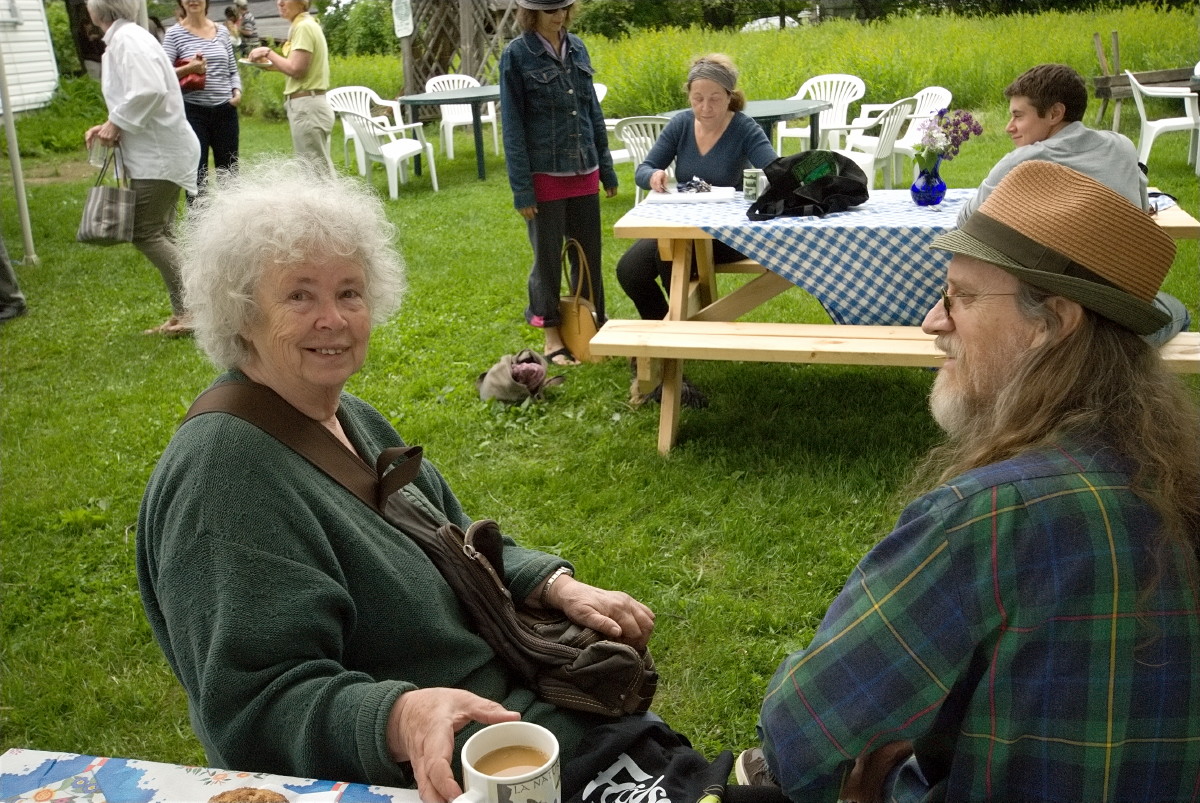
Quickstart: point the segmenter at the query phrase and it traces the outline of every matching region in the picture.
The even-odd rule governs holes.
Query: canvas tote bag
[[[135,193],[128,185],[128,179],[120,159],[120,148],[112,149],[106,158],[94,186],[90,188],[84,206],[81,222],[77,231],[77,240],[84,243],[105,246],[131,242],[133,238],[135,206]],[[116,161],[117,186],[108,186],[103,183],[110,166]]]
[[[599,327],[593,302],[594,295],[588,263],[583,248],[577,240],[570,238],[565,242],[562,254],[563,269],[570,292],[569,253],[573,247],[577,255],[579,278],[571,294],[561,297],[559,302],[560,332],[563,342],[579,362],[601,362],[603,357],[592,355],[589,343]],[[587,286],[586,296],[582,293],[585,281]]]

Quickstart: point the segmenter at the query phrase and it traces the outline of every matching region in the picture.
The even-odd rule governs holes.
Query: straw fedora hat
[[[997,265],[1028,284],[1071,300],[1139,334],[1150,334],[1166,324],[1170,318],[1152,303],[1175,257],[1175,243],[1149,215],[1100,182],[1064,166],[1044,161],[1027,161],[1014,168],[959,229],[936,236],[930,247],[966,255]]]
[[[566,7],[574,4],[577,0],[517,0],[519,6],[528,9],[538,11],[551,11]]]

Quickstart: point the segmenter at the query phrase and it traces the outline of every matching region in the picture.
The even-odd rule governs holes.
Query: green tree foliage
[[[674,0],[670,3],[659,0],[591,0],[582,5],[580,16],[572,28],[577,31],[615,38],[643,29],[686,28],[695,25],[708,29],[726,29],[737,28],[754,19],[776,16],[795,16],[815,4],[806,0]]]
[[[382,0],[357,0],[351,4],[330,5],[321,17],[321,21],[331,53],[339,55],[386,55],[400,52],[400,41],[395,35],[390,1]]]

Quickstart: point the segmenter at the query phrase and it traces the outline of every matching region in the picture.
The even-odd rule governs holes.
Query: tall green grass
[[[741,70],[741,85],[749,98],[791,97],[807,77],[822,73],[849,73],[862,77],[868,86],[864,102],[890,102],[932,84],[952,89],[955,105],[975,110],[1002,101],[1002,89],[1017,75],[1036,63],[1053,61],[1069,64],[1087,78],[1100,73],[1092,43],[1092,32],[1100,32],[1107,44],[1109,30],[1120,31],[1122,67],[1137,71],[1193,65],[1197,60],[1198,11],[1158,10],[1148,5],[1099,12],[1027,14],[987,18],[909,16],[882,23],[864,24],[848,20],[833,20],[814,26],[754,33],[667,29],[614,41],[587,39],[598,79],[610,87],[605,103],[606,116],[645,114],[680,107],[688,63],[708,51],[729,53]]]
[[[663,679],[655,708],[707,753],[752,745],[756,713],[767,679],[784,655],[804,645],[856,560],[890,527],[903,501],[896,498],[913,462],[939,437],[924,408],[931,373],[913,369],[693,362],[686,371],[713,401],[709,409],[684,411],[678,447],[665,460],[654,451],[658,409],[627,406],[628,368],[619,359],[573,369],[545,404],[513,407],[479,402],[473,378],[501,354],[542,343],[521,318],[531,251],[504,177],[504,159],[486,151],[488,180],[478,182],[468,134],[460,132],[456,160],[437,157],[441,192],[433,193],[428,177],[413,178],[393,203],[379,168],[371,178],[398,230],[411,288],[397,317],[376,330],[366,366],[348,388],[376,405],[443,470],[471,515],[495,517],[522,542],[569,556],[585,581],[627,590],[652,605],[659,617],[653,648]],[[0,328],[0,749],[16,746],[192,763],[206,761],[187,721],[186,700],[148,632],[133,569],[136,512],[147,477],[189,403],[215,373],[188,340],[160,340],[139,335],[170,313],[159,277],[134,249],[82,247],[72,239],[91,174],[81,169],[84,122],[59,108],[20,120],[20,131],[60,129],[76,141],[64,154],[47,149],[26,159],[29,200],[40,264],[16,266],[31,313]],[[1055,15],[1058,33],[1000,79],[975,108],[988,130],[943,170],[952,187],[973,187],[1009,148],[998,88],[1034,61],[1067,59],[1059,50],[1111,25],[1088,15]],[[938,82],[964,95],[976,72],[1010,56],[1011,41],[988,39],[998,21],[929,19],[923,38],[977,25],[971,59],[946,56]],[[1161,136],[1150,159],[1153,180],[1197,215],[1200,188],[1186,158],[1186,134]],[[1200,320],[1198,244],[1183,242],[1166,285]],[[243,118],[242,149],[245,156],[291,150],[287,124],[269,117]],[[399,78],[393,60],[335,61],[335,83],[365,83],[385,95]],[[816,302],[794,291],[773,300],[758,314],[780,320],[824,321]],[[603,258],[612,317],[637,315],[612,276],[614,264],[629,242],[605,238]],[[632,204],[632,166],[620,165],[621,195],[600,202],[605,232]],[[22,257],[12,193],[0,191],[0,226],[14,260]],[[868,50],[880,52],[901,22],[843,28]],[[1135,41],[1159,24],[1157,11],[1121,22],[1122,37]],[[628,44],[627,57],[651,52],[676,35],[668,31]],[[790,87],[811,70],[791,63],[778,77]],[[674,77],[656,108],[683,105]],[[819,67],[853,70],[850,52]],[[728,44],[760,41],[747,35],[713,46],[747,59]],[[1122,130],[1137,138],[1136,117],[1127,111]],[[285,199],[261,214],[287,214]],[[688,46],[678,60],[708,48]],[[648,64],[644,80],[660,80]]]

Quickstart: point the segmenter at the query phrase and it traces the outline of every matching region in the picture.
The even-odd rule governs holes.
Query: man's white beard
[[[962,434],[973,417],[978,412],[975,405],[968,403],[966,393],[960,388],[948,388],[947,375],[939,373],[930,392],[929,403],[931,414],[938,425],[952,438]]]
[[[1017,333],[1009,333],[984,356],[975,354],[964,357],[960,343],[955,339],[939,336],[934,345],[954,360],[953,383],[949,373],[940,371],[935,380],[929,399],[931,414],[942,429],[952,438],[962,436],[971,424],[982,416],[991,415],[995,399],[1014,378],[1017,364],[1028,349],[1031,337],[1023,337]]]

